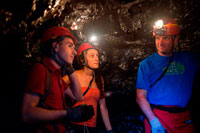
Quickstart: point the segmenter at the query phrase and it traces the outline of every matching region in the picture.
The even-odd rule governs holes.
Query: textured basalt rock
[[[152,27],[154,20],[160,17],[172,17],[178,20],[181,29],[180,40],[180,45],[183,50],[192,50],[199,53],[200,45],[200,11],[199,13],[200,4],[200,0],[27,0],[13,1],[7,0],[0,2],[0,40],[2,48],[8,53],[4,54],[6,58],[4,63],[8,65],[6,67],[9,71],[6,77],[10,80],[9,76],[15,73],[20,76],[30,65],[32,60],[37,57],[38,53],[39,39],[43,31],[48,27],[54,25],[64,26],[70,29],[70,28],[75,21],[78,26],[78,29],[72,31],[78,39],[79,43],[89,40],[90,35],[95,34],[98,38],[97,43],[101,51],[101,67],[105,81],[105,89],[113,91],[115,95],[112,96],[123,96],[123,98],[130,98],[129,101],[135,101],[135,85],[138,66],[140,61],[149,55],[155,52],[154,41],[152,34]],[[130,108],[129,104],[125,105],[123,100],[113,98],[117,102],[122,103],[124,108]],[[20,71],[13,70],[15,66]],[[13,79],[14,82],[17,82]]]

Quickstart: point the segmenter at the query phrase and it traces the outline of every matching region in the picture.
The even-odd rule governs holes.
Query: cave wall
[[[103,52],[102,57],[103,70],[111,72],[107,76],[105,73],[106,84],[111,84],[116,85],[114,81],[117,76],[121,79],[120,81],[130,80],[128,86],[132,86],[134,89],[136,73],[139,61],[151,54],[155,51],[154,44],[154,39],[152,35],[152,27],[154,20],[160,17],[173,17],[179,22],[181,30],[180,39],[180,43],[183,50],[198,50],[200,45],[199,37],[200,35],[200,25],[199,10],[200,2],[196,0],[189,1],[187,0],[112,0],[39,0],[41,1],[34,0],[22,0],[20,3],[16,1],[9,5],[9,1],[2,1],[1,4],[0,16],[1,22],[0,21],[1,31],[1,42],[4,44],[3,47],[11,49],[10,57],[16,59],[13,61],[26,63],[37,55],[38,51],[39,40],[42,33],[47,27],[54,25],[64,26],[70,29],[73,22],[76,22],[78,26],[77,30],[72,31],[79,40],[79,44],[85,41],[89,41],[89,36],[94,33],[98,38],[97,42],[96,42]],[[116,83],[121,85],[119,88],[123,88],[127,85],[123,85],[125,83]],[[123,76],[118,76],[117,71]],[[129,72],[129,76],[125,74]]]
[[[72,31],[78,39],[78,45],[89,40],[90,35],[95,34],[99,39],[94,43],[98,45],[101,51],[101,68],[105,81],[105,89],[113,91],[114,93],[113,97],[107,99],[109,110],[116,110],[119,106],[124,109],[126,113],[137,112],[138,108],[135,102],[135,85],[138,66],[140,61],[154,52],[155,52],[154,41],[152,34],[152,26],[154,21],[160,17],[173,17],[178,21],[181,29],[180,38],[180,42],[181,50],[187,50],[196,52],[200,52],[200,11],[199,13],[200,4],[200,0],[30,0],[12,1],[8,0],[0,2],[0,40],[2,47],[2,57],[3,69],[5,73],[3,82],[6,86],[3,101],[2,105],[9,109],[16,108],[15,113],[6,119],[10,119],[20,112],[19,106],[21,101],[22,90],[25,78],[24,76],[32,62],[38,55],[38,47],[40,43],[40,37],[43,31],[48,27],[55,25],[64,26],[70,29],[73,23],[76,22],[78,26],[78,29]],[[16,119],[20,119],[18,115]],[[13,101],[15,98],[19,99]]]

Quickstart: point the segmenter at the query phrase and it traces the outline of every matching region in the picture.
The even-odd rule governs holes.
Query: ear
[[[80,61],[83,65],[84,61],[81,57]]]
[[[53,51],[56,52],[58,51],[58,43],[57,42],[53,42],[52,45]]]
[[[178,34],[176,37],[175,35],[174,44],[177,45],[178,44],[179,36]]]

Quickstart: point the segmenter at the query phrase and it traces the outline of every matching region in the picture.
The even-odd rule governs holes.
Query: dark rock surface
[[[8,109],[8,115],[5,115],[5,123],[11,125],[19,124],[18,121],[20,118],[20,107],[22,91],[25,78],[24,76],[33,59],[38,56],[38,47],[40,43],[40,37],[43,31],[48,27],[54,25],[64,26],[70,28],[75,21],[78,26],[78,29],[72,31],[78,39],[78,45],[83,42],[88,41],[90,36],[94,34],[98,37],[97,41],[92,43],[99,45],[101,52],[101,67],[105,82],[105,89],[114,92],[113,96],[107,99],[107,104],[110,111],[114,116],[115,112],[125,114],[136,114],[140,112],[135,102],[135,85],[138,66],[140,61],[149,55],[155,52],[154,41],[152,34],[152,26],[155,19],[162,17],[173,17],[179,22],[181,30],[180,39],[180,45],[182,50],[188,50],[196,52],[200,52],[200,1],[198,0],[21,0],[20,1],[9,0],[0,1],[0,36],[3,71],[5,73],[3,82],[5,93],[3,93],[2,106],[6,113]],[[19,126],[13,126],[17,128]]]

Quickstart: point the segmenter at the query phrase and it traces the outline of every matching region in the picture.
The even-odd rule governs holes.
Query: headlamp
[[[157,20],[155,23],[155,28],[159,28],[158,29],[162,28],[164,24],[163,25],[163,20]]]
[[[156,35],[161,36],[175,35],[179,34],[179,26],[176,21],[176,20],[169,18],[165,18],[157,20],[153,26],[153,36],[158,36]]]
[[[155,23],[154,27],[155,29],[155,34],[158,35],[162,35],[166,32],[166,28],[165,30],[163,20],[157,20]]]

